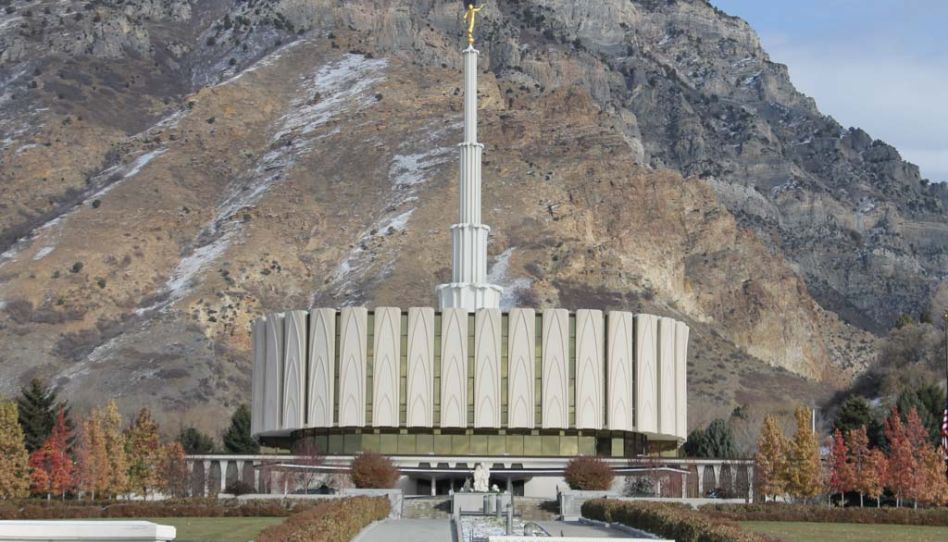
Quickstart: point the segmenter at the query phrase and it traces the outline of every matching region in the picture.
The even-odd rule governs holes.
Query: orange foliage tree
[[[105,492],[113,496],[125,494],[129,489],[129,472],[128,459],[126,451],[126,438],[122,431],[122,417],[114,400],[109,400],[106,405],[105,409],[101,416],[103,434],[105,445],[106,457],[108,462],[106,490]]]
[[[822,488],[822,467],[819,452],[819,444],[817,436],[811,429],[809,410],[801,406],[795,410],[796,431],[789,444],[787,456],[787,492],[797,498],[806,498],[818,495]]]
[[[864,425],[859,428],[850,430],[846,436],[846,443],[848,450],[848,456],[847,460],[850,466],[851,479],[852,483],[850,489],[859,492],[860,500],[860,507],[864,506],[864,495],[869,493],[867,480],[874,474],[871,471],[869,441],[866,427]]]
[[[110,476],[109,471],[109,462],[102,422],[102,414],[97,409],[93,409],[88,417],[81,420],[78,425],[80,427],[76,449],[76,457],[75,482],[78,489],[89,496],[94,500],[97,494],[102,495],[108,493]]]
[[[765,499],[785,493],[786,489],[786,480],[785,476],[787,443],[785,437],[779,428],[775,417],[771,415],[765,417],[760,435],[758,439],[757,450],[755,457],[755,478],[759,491]]]
[[[833,444],[829,464],[830,469],[829,484],[828,484],[830,492],[836,493],[840,493],[841,502],[845,500],[845,493],[853,489],[854,481],[854,477],[852,465],[849,461],[850,452],[846,443],[840,430],[836,429],[833,438]]]
[[[31,486],[33,491],[37,493],[46,493],[48,500],[52,494],[60,495],[64,499],[67,492],[72,490],[74,486],[73,475],[73,461],[67,450],[67,443],[69,436],[66,426],[64,409],[60,408],[57,415],[51,432],[40,448],[34,451],[30,456],[31,478]]]
[[[187,467],[184,447],[176,441],[163,446],[161,452],[161,462],[159,470],[159,487],[166,495],[174,497],[187,497],[189,482],[189,473]]]
[[[869,451],[868,460],[868,467],[865,471],[864,475],[860,480],[860,490],[870,497],[876,499],[877,508],[880,506],[880,499],[885,487],[886,481],[888,478],[889,462],[887,457],[880,449],[873,449]]]
[[[893,407],[889,417],[884,421],[884,434],[889,444],[888,466],[885,484],[896,496],[896,506],[901,506],[902,499],[912,494],[913,473],[917,467],[914,453],[904,425],[899,414],[897,407]]]
[[[129,465],[129,484],[143,496],[147,498],[149,492],[159,488],[160,484],[159,467],[161,456],[161,446],[158,431],[158,425],[151,416],[150,411],[146,408],[141,408],[127,436],[127,446]]]
[[[29,460],[22,429],[18,422],[18,408],[16,403],[12,401],[0,401],[0,499],[22,498],[28,495],[30,483]]]

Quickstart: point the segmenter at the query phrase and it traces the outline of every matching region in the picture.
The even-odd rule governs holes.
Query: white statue
[[[488,492],[488,488],[490,473],[490,471],[488,467],[482,463],[478,463],[475,468],[473,476],[474,480],[474,492]]]

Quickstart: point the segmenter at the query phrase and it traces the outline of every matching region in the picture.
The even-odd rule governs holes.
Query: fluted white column
[[[464,50],[464,141],[460,144],[459,179],[459,223],[452,226],[452,282],[438,286],[439,308],[461,308],[471,312],[483,308],[499,308],[501,288],[487,283],[487,244],[490,228],[481,223],[481,169],[483,146],[477,142],[477,60],[480,53],[471,46]]]

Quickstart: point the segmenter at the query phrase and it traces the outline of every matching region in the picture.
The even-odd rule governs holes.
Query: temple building
[[[459,147],[459,223],[452,225],[452,282],[436,287],[437,309],[422,299],[416,307],[376,307],[314,308],[269,314],[253,322],[252,434],[264,445],[291,448],[302,439],[312,439],[331,464],[343,465],[355,455],[366,450],[389,455],[404,474],[400,485],[407,494],[437,494],[458,486],[478,462],[490,465],[493,477],[519,494],[549,496],[562,482],[563,467],[576,455],[599,455],[618,465],[645,454],[673,453],[687,436],[686,374],[689,327],[671,318],[613,310],[526,307],[500,310],[501,287],[487,283],[487,245],[490,228],[481,223],[481,145],[477,139],[477,68],[479,53],[473,46],[474,12],[468,11],[468,46],[464,51],[464,138]]]

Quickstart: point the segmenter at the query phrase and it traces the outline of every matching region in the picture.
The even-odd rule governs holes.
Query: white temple
[[[342,464],[366,450],[392,456],[406,478],[401,485],[408,494],[440,492],[457,478],[452,469],[469,474],[471,464],[491,465],[491,475],[529,495],[548,495],[562,480],[562,467],[575,455],[598,455],[618,463],[649,453],[673,453],[687,437],[687,377],[688,325],[668,317],[599,308],[572,310],[557,307],[499,309],[502,288],[487,283],[487,244],[489,227],[481,223],[481,145],[477,140],[477,50],[472,47],[473,16],[469,13],[469,42],[464,51],[464,140],[460,145],[459,220],[452,228],[452,282],[437,287],[438,310],[430,306],[376,307],[313,308],[267,314],[253,322],[252,433],[263,444],[288,448],[301,439],[311,439],[331,461]]]

